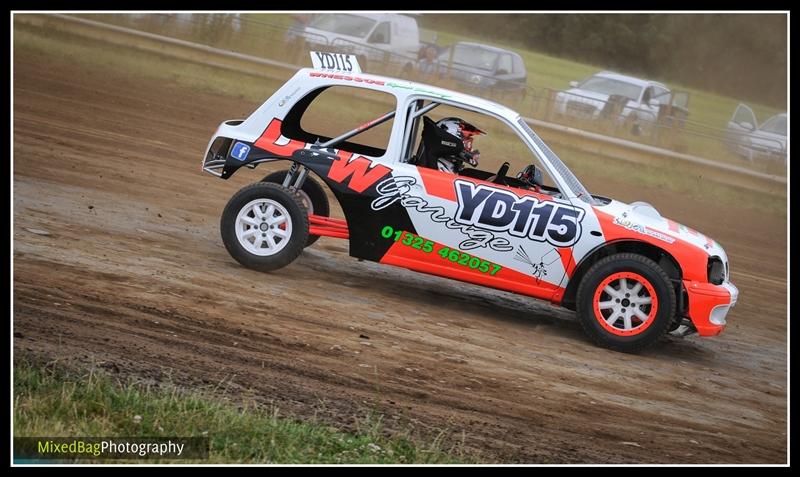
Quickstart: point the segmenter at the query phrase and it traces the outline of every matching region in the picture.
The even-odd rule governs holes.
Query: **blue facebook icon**
[[[240,142],[236,142],[232,148],[231,155],[236,159],[242,161],[246,160],[251,147],[247,145]]]

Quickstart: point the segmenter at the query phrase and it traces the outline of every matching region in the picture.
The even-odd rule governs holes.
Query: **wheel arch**
[[[340,201],[339,195],[328,183],[329,179],[318,171],[306,164],[291,157],[286,158],[282,157],[269,163],[274,164],[279,164],[287,163],[287,169],[292,167],[293,164],[297,164],[306,168],[309,174],[309,177],[313,177],[323,190],[328,197],[329,202],[333,203],[330,198],[333,197],[336,205],[338,205],[340,209],[344,210]],[[277,170],[273,172],[277,172],[283,168],[281,167]],[[272,172],[268,172],[269,175]]]
[[[657,246],[642,241],[626,239],[603,243],[591,251],[578,263],[569,281],[560,305],[571,310],[576,310],[576,296],[579,285],[584,276],[591,266],[605,257],[619,253],[635,253],[646,257],[657,263],[671,279],[676,289],[676,295],[681,304],[682,284],[681,280],[683,273],[679,263],[669,252]]]

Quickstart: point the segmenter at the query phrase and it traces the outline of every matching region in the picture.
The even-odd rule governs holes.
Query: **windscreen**
[[[452,61],[455,66],[462,65],[473,67],[489,71],[493,70],[498,53],[477,47],[466,45],[456,45],[454,48]],[[443,53],[442,59],[448,62],[450,51]]]
[[[622,81],[603,77],[592,77],[580,85],[580,89],[609,95],[618,95],[626,97],[635,101],[639,98],[642,88],[640,86]]]
[[[545,156],[545,158],[561,176],[573,194],[583,201],[591,204],[596,205],[597,201],[593,198],[577,178],[552,150],[539,137],[532,129],[523,118],[519,118],[518,122],[534,143],[542,152]]]

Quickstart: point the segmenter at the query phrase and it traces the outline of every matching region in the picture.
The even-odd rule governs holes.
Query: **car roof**
[[[444,99],[490,111],[512,121],[521,115],[512,109],[490,100],[475,96],[427,84],[396,78],[370,74],[364,72],[356,74],[359,78],[383,82],[384,84],[393,83],[399,84],[400,88],[388,90],[362,82],[350,83],[346,86],[384,91],[399,97],[408,96],[414,94],[428,97],[432,99]],[[303,68],[297,73],[310,72],[324,73],[334,75],[341,74],[310,68]],[[322,83],[327,79],[329,83],[335,83],[335,79],[320,76],[314,78]]]
[[[667,86],[659,82],[638,78],[609,71],[602,71],[592,76],[601,77],[618,80],[626,82],[640,86],[644,86],[655,85],[663,87],[669,89]]]

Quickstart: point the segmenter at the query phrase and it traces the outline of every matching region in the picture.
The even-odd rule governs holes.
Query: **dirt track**
[[[315,415],[338,427],[349,428],[370,408],[380,413],[389,429],[412,428],[422,436],[444,428],[487,460],[509,462],[677,462],[786,463],[786,220],[709,201],[703,205],[664,190],[636,190],[633,185],[586,179],[588,189],[624,200],[648,200],[666,215],[708,233],[724,245],[731,259],[733,281],[741,288],[740,302],[731,312],[727,331],[716,339],[669,339],[640,357],[599,350],[586,339],[569,313],[525,298],[351,259],[342,240],[323,238],[286,269],[270,275],[244,269],[229,257],[219,238],[218,218],[227,200],[239,187],[256,180],[268,170],[243,171],[227,182],[200,172],[200,163],[208,138],[220,120],[247,116],[257,104],[61,62],[49,57],[30,54],[14,56],[14,339],[16,355],[98,362],[113,372],[162,379],[166,374],[187,385],[225,381],[300,417]]]

